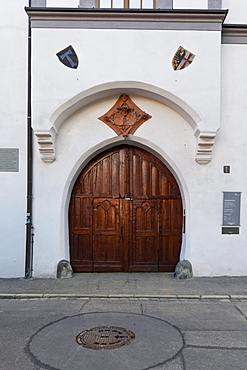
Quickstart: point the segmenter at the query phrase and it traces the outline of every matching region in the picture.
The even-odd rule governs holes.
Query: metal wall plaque
[[[240,210],[241,192],[223,192],[223,226],[240,226]]]
[[[19,170],[19,149],[11,148],[0,148],[0,172],[18,172]]]
[[[228,165],[224,166],[223,167],[223,173],[230,173],[230,166]]]
[[[237,227],[222,227],[222,234],[232,235],[233,234],[239,234],[239,229],[241,228]]]

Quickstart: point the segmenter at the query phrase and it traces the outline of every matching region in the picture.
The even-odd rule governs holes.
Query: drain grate
[[[77,335],[76,339],[79,344],[87,348],[96,350],[105,349],[109,350],[112,349],[116,349],[129,344],[135,339],[135,334],[131,331],[124,328],[119,327],[105,326],[97,327],[86,330]]]

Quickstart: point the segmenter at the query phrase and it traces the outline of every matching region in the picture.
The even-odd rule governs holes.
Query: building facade
[[[100,271],[174,271],[177,261],[185,259],[191,262],[195,276],[241,276],[247,273],[246,229],[244,222],[247,210],[246,189],[247,175],[244,169],[246,154],[246,111],[247,76],[245,69],[247,50],[247,6],[244,0],[176,0],[136,1],[54,0],[14,0],[1,2],[3,54],[1,60],[2,81],[1,98],[1,118],[2,132],[0,150],[1,204],[1,260],[0,277],[55,276],[58,261],[67,259],[76,272]]]

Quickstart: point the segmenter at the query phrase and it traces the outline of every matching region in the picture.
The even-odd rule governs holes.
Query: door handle
[[[123,236],[123,226],[121,226],[120,229],[120,238],[124,237]]]

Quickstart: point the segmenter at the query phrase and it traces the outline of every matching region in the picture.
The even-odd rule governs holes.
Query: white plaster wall
[[[55,271],[57,262],[63,258],[69,258],[68,249],[68,228],[67,217],[70,194],[73,185],[83,165],[99,151],[110,145],[115,145],[121,141],[134,143],[150,146],[152,151],[157,153],[159,157],[166,161],[183,189],[184,202],[189,201],[184,176],[189,173],[191,165],[196,167],[193,157],[195,142],[192,129],[184,119],[171,109],[158,102],[136,96],[130,96],[137,105],[152,115],[152,119],[142,125],[135,134],[125,140],[117,136],[114,131],[97,118],[105,113],[114,104],[118,96],[93,103],[77,111],[64,123],[59,132],[57,143],[57,160],[49,165],[42,163],[36,149],[34,191],[36,195],[34,201],[34,225],[38,225],[35,232],[34,265],[34,272],[36,276],[53,275]],[[174,138],[177,144],[174,145]],[[186,253],[189,254],[189,247]]]
[[[247,20],[247,1],[245,0],[222,0],[222,9],[229,9],[229,12],[225,21],[225,23],[240,24],[246,24]]]
[[[207,9],[208,7],[208,0],[173,0],[173,8],[176,9]],[[49,7],[66,7],[70,8],[74,7],[78,7],[79,3],[79,0],[46,0],[46,6]]]
[[[173,9],[208,9],[208,0],[173,0]]]
[[[78,8],[79,2],[79,0],[46,0],[46,6],[49,7],[57,7]]]
[[[223,196],[221,191],[243,191],[241,218],[244,222],[246,209],[246,200],[244,195],[246,175],[242,176],[242,169],[237,167],[242,151],[238,149],[238,145],[232,144],[232,133],[227,135],[229,123],[221,129],[214,150],[212,162],[207,165],[198,165],[194,160],[195,140],[192,129],[185,120],[170,108],[152,100],[131,95],[131,97],[137,105],[150,114],[152,118],[142,125],[135,133],[125,140],[135,145],[143,145],[165,161],[176,177],[180,185],[187,217],[186,223],[185,248],[184,257],[192,262],[195,276],[246,275],[246,232],[242,226],[240,235],[221,235]],[[64,257],[69,259],[68,246],[68,228],[67,217],[69,198],[73,184],[83,165],[99,151],[122,140],[106,125],[97,118],[103,114],[115,103],[117,97],[109,98],[91,104],[79,110],[66,120],[60,130],[57,142],[57,159],[53,164],[48,165],[41,162],[37,152],[35,171],[35,211],[34,222],[37,226],[37,232],[35,236],[34,272],[36,276],[43,276],[48,273],[54,274],[57,262]],[[222,166],[230,163],[232,171],[230,175],[223,174]],[[240,139],[240,134],[233,134],[235,139]],[[235,155],[230,159],[228,150]],[[242,137],[240,148],[245,143]]]
[[[45,30],[33,29],[33,125],[35,130],[45,130],[51,127],[50,118],[54,110],[69,99],[87,89],[105,83],[114,84],[118,81],[135,81],[152,85],[170,92],[188,104],[201,118],[200,130],[217,130],[220,125],[220,73],[221,53],[219,32],[185,31],[79,30]],[[42,163],[36,148],[34,218],[35,233],[34,272],[37,276],[54,273],[58,261],[62,258],[68,258],[68,229],[66,225],[68,200],[66,192],[76,172],[88,155],[108,144],[118,140],[113,131],[96,119],[111,108],[118,95],[82,109],[65,122],[59,131],[56,144],[57,152],[57,160],[50,165]],[[186,121],[175,112],[159,103],[136,97],[138,105],[153,116],[151,125],[151,120],[141,127],[132,138],[152,148],[175,169],[175,173],[184,192],[184,199],[186,203],[187,221],[186,246],[184,256],[193,262],[195,274],[206,275],[221,273],[213,263],[214,257],[207,252],[207,261],[200,262],[200,258],[211,246],[210,240],[219,238],[220,222],[219,218],[221,206],[217,194],[222,191],[219,182],[206,199],[206,205],[198,212],[198,204],[205,201],[205,190],[211,178],[210,167],[202,167],[195,162],[196,140],[192,129]],[[172,69],[172,58],[180,44],[196,55],[195,60],[190,67],[177,72]],[[66,67],[57,60],[56,53],[71,44],[75,49],[79,58],[79,67],[76,71]],[[198,232],[200,240],[209,213],[210,215],[209,237],[198,245]],[[211,204],[218,204],[219,209],[214,207],[213,216]]]
[[[242,24],[246,24],[247,14],[247,4],[246,0],[222,0],[222,9],[228,9],[229,11],[225,23]],[[208,0],[173,0],[173,9],[208,9]],[[57,7],[78,8],[79,0],[46,0],[46,7]]]
[[[1,81],[0,100],[0,119],[1,127],[0,148],[19,148],[19,172],[0,172],[0,182],[1,186],[0,199],[0,207],[1,211],[0,224],[0,277],[24,277],[25,241],[25,218],[26,196],[26,104],[27,58],[27,24],[28,20],[23,7],[28,3],[24,0],[1,0],[0,5],[1,20],[0,33],[2,56],[0,59]]]
[[[33,73],[34,91],[34,127],[41,130],[50,126],[49,118],[54,110],[70,98],[86,89],[101,83],[132,80],[151,84],[173,93],[190,105],[201,117],[204,124],[211,128],[219,126],[220,73],[221,64],[220,51],[220,36],[218,32],[176,31],[139,31],[33,30],[34,44]],[[167,162],[174,170],[182,189],[187,215],[186,244],[185,257],[192,261],[195,275],[247,275],[246,229],[244,223],[247,208],[245,192],[247,177],[245,169],[246,149],[246,121],[245,105],[247,85],[245,67],[247,50],[245,45],[223,45],[222,94],[222,117],[211,163],[202,167],[194,162],[195,140],[191,127],[175,112],[159,103],[135,96],[134,100],[145,110],[153,115],[153,119],[144,124],[129,140],[148,146]],[[2,16],[0,28],[2,49],[7,51],[5,58],[0,59],[2,89],[0,93],[0,115],[2,134],[0,140],[0,148],[19,148],[20,154],[19,173],[0,172],[1,189],[0,200],[1,208],[0,231],[1,235],[0,248],[0,277],[20,277],[24,275],[25,244],[26,175],[26,121],[27,71],[27,17],[23,7],[28,5],[28,0],[1,0],[0,9]],[[57,159],[51,166],[42,162],[35,141],[34,208],[35,244],[35,276],[54,275],[57,260],[68,256],[68,238],[66,225],[69,194],[73,182],[81,166],[96,151],[121,140],[110,129],[97,119],[115,101],[115,97],[88,106],[74,114],[60,129],[57,144]],[[222,191],[242,191],[241,224],[241,235],[221,235],[222,209]],[[180,44],[197,55],[191,67],[179,72],[173,72],[171,65],[171,59]],[[223,0],[223,8],[230,8],[227,23],[245,23],[247,14],[247,4],[245,0]],[[80,60],[79,70],[72,70],[63,66],[54,54],[70,44],[74,46]],[[222,174],[222,168],[226,164],[231,165],[231,174]],[[120,45],[121,53],[115,54]]]
[[[223,191],[242,191],[241,220],[241,234],[238,236],[222,236],[224,252],[222,255],[222,263],[228,262],[229,275],[235,274],[237,270],[239,275],[246,275],[247,267],[247,250],[246,246],[247,232],[245,225],[245,221],[247,217],[247,200],[246,195],[247,173],[245,167],[247,156],[246,129],[246,106],[245,102],[247,93],[247,78],[246,73],[243,73],[245,66],[244,60],[247,56],[247,45],[222,45],[222,73],[224,77],[222,80],[222,122],[215,150],[216,159],[222,166],[227,164],[231,166],[231,172],[229,175],[225,174],[220,174],[224,179]],[[229,257],[231,255],[232,263]]]
[[[92,87],[102,84],[114,84],[118,81],[135,81],[154,86],[170,92],[188,104],[202,118],[201,129],[210,130],[220,128],[220,94],[222,86],[222,123],[216,142],[211,163],[203,166],[195,162],[196,142],[192,128],[178,113],[158,102],[139,96],[132,96],[135,102],[154,117],[140,127],[135,134],[127,139],[150,148],[172,168],[180,184],[187,216],[185,244],[182,255],[192,262],[195,275],[207,276],[228,275],[246,275],[247,264],[246,247],[246,233],[242,225],[240,235],[221,235],[223,191],[242,191],[241,219],[244,220],[246,205],[244,186],[246,180],[241,163],[243,161],[245,129],[244,103],[246,92],[242,87],[245,82],[243,75],[246,46],[220,46],[220,32],[178,31],[69,30],[42,30],[34,29],[33,34],[33,80],[34,116],[33,123],[35,130],[44,130],[52,127],[49,119],[54,111],[69,99]],[[83,165],[100,150],[121,140],[115,133],[97,118],[110,109],[120,94],[92,103],[76,112],[64,122],[58,133],[57,142],[57,160],[49,165],[43,163],[40,159],[37,145],[35,145],[34,204],[35,245],[34,254],[34,272],[36,276],[54,275],[57,262],[63,258],[69,258],[68,249],[68,234],[67,215],[70,191],[74,181]],[[172,57],[180,44],[197,55],[191,67],[179,72],[173,71],[171,64]],[[67,68],[58,61],[55,53],[72,44],[79,57],[79,68],[74,70]],[[230,175],[222,174],[222,167],[229,163],[233,169]],[[241,133],[235,130],[236,124],[241,128]],[[239,81],[239,92],[236,88],[236,81]],[[224,57],[221,62],[221,49]],[[220,82],[221,72],[223,82]]]
[[[160,87],[174,94],[191,106],[202,119],[201,129],[213,130],[219,128],[220,112],[220,32],[213,31],[209,32],[195,31],[152,31],[130,30],[49,30],[33,29],[33,108],[34,118],[33,123],[35,130],[50,129],[49,117],[55,109],[70,98],[84,90],[94,86],[108,82],[121,81],[140,81]],[[172,59],[180,44],[196,55],[193,64],[182,71],[173,71],[172,66]],[[69,45],[73,46],[79,58],[79,66],[76,71],[64,66],[58,59],[56,53]]]

